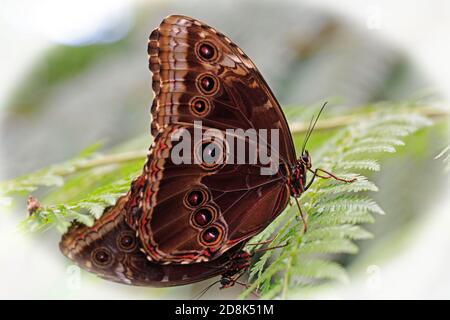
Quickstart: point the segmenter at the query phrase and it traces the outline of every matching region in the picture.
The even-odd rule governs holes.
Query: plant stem
[[[5,195],[21,186],[23,190],[29,190],[30,186],[34,190],[33,186],[42,185],[41,182],[43,176],[50,175],[64,178],[78,172],[98,167],[118,164],[126,162],[140,160],[144,161],[145,157],[145,151],[136,150],[127,152],[105,155],[101,155],[90,158],[83,158],[70,161],[39,170],[33,173],[22,176],[8,181],[0,182],[0,195]]]
[[[330,130],[346,126],[355,123],[361,119],[361,114],[359,113],[349,115],[332,117],[327,119],[321,119],[316,125],[314,130],[319,131],[323,131]],[[423,107],[419,108],[416,108],[410,111],[427,117],[435,118],[450,117],[450,110],[444,109],[440,109],[429,107]],[[307,131],[310,123],[302,122],[294,122],[289,126],[292,133],[302,133]]]
[[[114,164],[131,161],[142,159],[145,157],[145,151],[137,150],[133,150],[135,151],[130,151],[126,152],[113,154],[109,155],[103,155],[86,161],[77,165],[76,164],[76,168],[81,170],[90,169],[94,167]]]

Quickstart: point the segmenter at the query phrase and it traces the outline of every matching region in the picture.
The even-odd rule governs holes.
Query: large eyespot
[[[208,246],[213,246],[219,243],[222,239],[223,235],[223,231],[220,227],[213,225],[204,230],[200,233],[200,241],[203,245]]]
[[[134,251],[137,245],[136,237],[134,233],[131,231],[126,231],[128,232],[123,232],[118,236],[117,241],[117,245],[120,250],[126,252],[130,252]]]
[[[208,95],[212,95],[216,93],[218,91],[219,87],[219,83],[218,81],[213,75],[209,74],[201,74],[197,79],[196,83],[198,88],[203,94]]]
[[[113,262],[114,260],[112,256],[110,251],[105,248],[101,247],[94,250],[91,255],[92,260],[97,267],[104,268],[109,267]]]
[[[222,166],[225,162],[225,154],[224,149],[222,145],[215,141],[208,140],[204,140],[200,142],[202,143],[198,143],[195,148],[195,159],[196,163],[200,164],[201,167],[207,170],[215,170]]]
[[[204,41],[200,42],[196,45],[196,51],[199,57],[203,60],[209,62],[215,61],[218,57],[218,51],[214,45],[210,42]]]
[[[196,208],[202,205],[208,201],[209,199],[209,195],[207,191],[203,189],[194,189],[186,193],[184,200],[184,204],[189,208]]]
[[[202,207],[193,212],[191,216],[191,221],[194,226],[199,228],[203,228],[210,224],[215,220],[218,215],[218,211],[217,209],[213,207],[208,205],[209,206]]]
[[[196,97],[191,100],[190,105],[191,110],[194,115],[203,116],[207,115],[208,114],[210,110],[210,106],[209,101],[205,99],[200,97]]]

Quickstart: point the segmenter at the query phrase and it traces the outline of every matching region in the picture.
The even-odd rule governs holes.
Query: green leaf
[[[247,297],[252,290],[259,288],[263,298],[289,297],[290,292],[298,292],[302,287],[306,290],[327,280],[348,281],[344,269],[333,260],[336,255],[358,253],[358,248],[354,241],[373,238],[360,224],[375,222],[373,214],[384,214],[384,210],[367,194],[378,190],[374,183],[361,174],[361,170],[372,171],[379,171],[381,167],[379,161],[380,153],[392,153],[404,145],[402,138],[431,123],[429,120],[410,111],[397,113],[390,111],[390,114],[376,113],[359,118],[353,124],[333,134],[332,138],[325,142],[320,149],[312,154],[314,167],[325,169],[342,178],[358,177],[354,183],[345,183],[331,179],[323,179],[317,178],[308,191],[300,197],[300,202],[308,222],[308,230],[306,234],[302,234],[302,224],[295,218],[299,211],[294,207],[285,211],[277,220],[258,236],[258,239],[269,239],[276,236],[270,246],[277,246],[289,241],[287,245],[273,252],[267,251],[255,261],[250,271],[250,287],[241,294],[240,298]]]
[[[320,253],[341,253],[354,254],[358,252],[358,248],[352,241],[345,239],[322,239],[308,242],[299,247],[297,253],[305,254],[306,253],[310,254],[315,253],[315,254]]]
[[[371,233],[368,232],[361,227],[350,224],[344,224],[336,226],[322,226],[318,228],[311,230],[304,235],[303,240],[305,243],[313,241],[328,239],[344,239],[358,240],[369,239],[373,237]]]
[[[293,272],[298,276],[303,277],[315,279],[325,279],[336,280],[343,283],[348,283],[349,281],[347,274],[344,268],[337,263],[327,260],[314,259],[306,261],[300,265],[294,268]]]

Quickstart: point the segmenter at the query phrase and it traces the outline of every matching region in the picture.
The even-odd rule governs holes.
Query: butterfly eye
[[[208,194],[205,190],[197,189],[198,190],[193,190],[187,193],[184,200],[185,205],[190,208],[195,208],[200,206],[207,202],[208,198]]]
[[[91,257],[94,263],[99,267],[103,268],[107,267],[111,265],[113,261],[113,259],[108,249],[104,248],[98,248],[92,252]]]
[[[137,244],[135,235],[131,232],[126,232],[121,234],[120,234],[118,238],[117,239],[117,245],[119,249],[125,252],[129,252],[133,251],[136,247]]]
[[[201,242],[205,245],[207,246],[211,246],[215,245],[220,242],[220,241],[222,237],[222,230],[216,226],[211,226],[203,231],[200,235]]]
[[[199,76],[197,80],[197,84],[201,92],[206,95],[212,95],[217,92],[219,87],[218,82],[212,75],[208,74],[204,74],[200,76]]]
[[[210,108],[207,100],[203,98],[197,97],[192,100],[190,104],[192,112],[196,115],[202,116],[206,115],[209,111]]]
[[[214,60],[217,58],[218,54],[217,50],[216,50],[215,46],[208,42],[202,42],[197,45],[197,53],[201,59],[209,62]]]
[[[204,207],[201,207],[195,211],[193,213],[191,217],[191,222],[195,227],[203,229],[214,221],[218,215],[218,211],[215,207],[208,205]]]

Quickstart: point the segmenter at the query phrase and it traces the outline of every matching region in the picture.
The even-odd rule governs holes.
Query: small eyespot
[[[213,246],[220,242],[221,241],[223,232],[222,231],[219,227],[215,226],[211,226],[201,232],[200,236],[200,240],[204,245],[209,246]]]
[[[192,191],[188,196],[187,200],[189,204],[190,205],[194,207],[197,206],[203,202],[203,196],[201,192],[199,191]]]
[[[200,227],[203,227],[207,225],[211,222],[213,218],[213,214],[209,209],[205,208],[203,208],[194,213],[193,219],[194,219],[196,225]]]
[[[95,264],[99,267],[104,268],[110,266],[113,262],[113,258],[109,250],[105,248],[97,248],[92,252],[91,257],[94,263]]]
[[[204,116],[209,113],[210,107],[209,103],[206,99],[199,97],[197,97],[193,99],[192,100],[190,104],[190,105],[192,113],[199,116]]]
[[[209,76],[204,76],[200,81],[200,83],[203,89],[208,92],[211,91],[214,87],[214,80],[213,78]]]
[[[202,207],[201,207],[194,211],[191,216],[191,223],[194,227],[198,228],[203,229],[215,221],[218,215],[219,210],[214,206],[212,205],[207,205]]]
[[[197,53],[200,58],[201,59],[205,61],[210,62],[216,60],[218,56],[218,52],[216,48],[212,43],[203,41],[205,42],[200,42],[197,46]]]
[[[199,144],[197,146],[195,155],[196,159],[196,163],[200,164],[200,166],[207,170],[215,170],[222,166],[225,162],[225,154],[222,146],[218,143],[214,141],[208,141],[204,140]]]
[[[221,151],[218,145],[214,143],[205,143],[203,144],[202,145],[202,151],[204,159],[204,161],[209,165],[213,165],[217,160],[218,162],[221,152]]]
[[[207,95],[211,95],[215,94],[218,90],[219,88],[219,84],[215,77],[209,74],[202,74],[204,75],[200,75],[197,79],[197,85],[199,89],[203,94]]]
[[[132,252],[136,247],[137,246],[136,237],[134,233],[130,231],[131,232],[125,232],[121,233],[117,239],[117,245],[119,249],[125,252]]]
[[[191,208],[195,208],[200,206],[207,202],[207,201],[209,197],[208,193],[204,190],[202,189],[194,189],[185,194],[184,203],[187,207]]]

